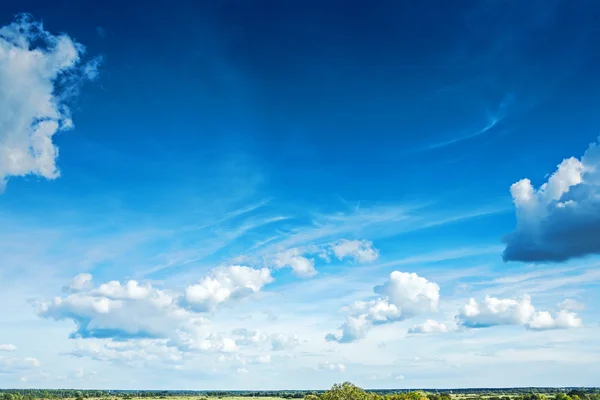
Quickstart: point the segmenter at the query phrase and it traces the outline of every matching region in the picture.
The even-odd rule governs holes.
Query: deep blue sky
[[[3,162],[10,158],[0,153],[0,176],[9,179],[0,200],[0,288],[7,288],[13,311],[0,310],[0,325],[15,327],[0,335],[0,344],[15,344],[18,359],[39,358],[39,365],[0,354],[0,385],[30,386],[218,388],[283,387],[324,387],[346,378],[371,387],[565,385],[594,384],[600,365],[591,358],[599,353],[597,308],[580,304],[597,304],[598,204],[598,182],[592,172],[600,161],[587,147],[600,135],[600,3],[592,0],[470,1],[101,1],[21,1],[0,4],[0,26],[8,26],[19,13],[28,12],[51,35],[64,34],[87,49],[82,64],[101,56],[97,79],[84,82],[75,96],[67,100],[76,127],[53,135],[60,177],[51,180],[34,170],[6,175]],[[217,336],[224,339],[241,327],[263,331],[262,346],[284,334],[286,353],[247,347],[239,337],[234,353],[224,345],[208,355],[175,342],[173,331],[134,332],[135,357],[115,343],[132,329],[125,323],[190,327],[172,315],[206,315],[184,292],[207,276],[231,283],[222,269],[233,265],[269,269],[275,281],[263,281],[252,299],[219,303],[225,313],[208,310]],[[94,284],[133,279],[171,292],[176,310],[165,315],[138,302],[129,314],[95,314],[99,310],[32,309],[31,302],[63,296],[63,303],[106,295],[83,286],[69,295],[61,289],[74,275],[93,274]],[[344,333],[353,316],[338,309],[355,301],[392,301],[395,295],[372,292],[396,270],[437,282],[441,299],[437,310],[410,312],[416,300],[393,303],[404,311],[386,316],[388,324],[372,326],[371,314],[360,314],[366,330]],[[13,72],[9,57],[0,59],[0,101],[10,105],[0,112],[0,146],[8,149],[21,99],[38,93],[24,84],[41,75]],[[553,198],[545,188],[528,197],[511,191],[511,185],[527,177],[539,189],[569,156],[578,159],[556,175],[560,194]],[[472,297],[482,305],[487,294],[506,302],[509,314],[470,315],[456,311]],[[444,323],[443,339],[409,336],[429,319]],[[539,326],[543,313],[522,321],[511,312],[528,306],[529,294],[538,311],[551,311],[551,322]],[[255,278],[246,277],[230,288],[232,299],[245,296]],[[199,366],[216,364],[225,365],[194,382]],[[580,327],[562,312],[578,312],[583,319],[582,329],[549,329]],[[429,300],[433,287],[409,279],[401,285],[419,285]],[[573,211],[560,203],[570,195],[580,207]],[[41,329],[48,335],[40,344],[28,345]],[[548,354],[537,357],[532,351],[550,343]],[[345,320],[334,341],[324,338]],[[296,358],[297,366],[286,369],[287,356]],[[531,366],[548,361],[538,375]],[[153,376],[166,376],[168,382],[157,384]],[[52,380],[43,371],[60,370]],[[1,57],[10,47],[2,38]],[[279,319],[260,320],[273,312]],[[84,338],[68,339],[74,330]],[[468,330],[475,325],[491,329]]]

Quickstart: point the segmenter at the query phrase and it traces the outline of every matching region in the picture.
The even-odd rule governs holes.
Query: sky
[[[20,1],[0,4],[0,387],[131,389],[323,389],[347,380],[366,388],[429,388],[597,385],[600,368],[600,153],[599,4],[592,0],[378,1],[374,2],[230,0],[216,2],[176,1]]]

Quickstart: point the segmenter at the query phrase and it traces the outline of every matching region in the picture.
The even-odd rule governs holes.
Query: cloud
[[[382,297],[368,301],[357,301],[341,310],[348,315],[345,322],[340,327],[341,333],[337,334],[330,333],[326,337],[326,341],[335,341],[341,343],[352,342],[363,338],[373,325],[378,325],[407,319],[416,315],[436,310],[439,302],[439,285],[413,273],[395,271],[390,274],[388,281],[381,285],[374,287],[374,292]]]
[[[86,289],[90,288],[92,284],[92,275],[88,273],[83,273],[74,277],[68,285],[64,289],[65,291],[70,292],[77,292]]]
[[[67,353],[73,357],[82,358],[86,357],[98,361],[110,362],[114,364],[125,365],[132,367],[143,367],[153,363],[161,365],[166,364],[180,364],[184,359],[185,353],[174,347],[168,346],[166,340],[160,339],[146,339],[131,341],[115,341],[111,339],[88,339],[86,340],[77,340],[72,351]]]
[[[316,275],[317,273],[313,259],[309,259],[302,255],[300,248],[293,248],[276,254],[273,260],[273,265],[278,268],[290,267],[298,277],[311,277]]]
[[[4,189],[9,177],[34,175],[49,179],[56,179],[60,174],[56,162],[58,155],[58,148],[53,142],[53,138],[56,133],[73,127],[69,108],[64,103],[65,98],[76,93],[82,81],[96,76],[99,59],[93,60],[91,64],[81,64],[81,57],[86,49],[65,34],[53,35],[43,29],[42,23],[34,21],[29,15],[21,15],[12,23],[0,28],[0,103],[2,107],[0,114],[0,190]]]
[[[258,330],[249,330],[245,328],[239,328],[232,331],[232,334],[236,337],[235,341],[236,345],[240,346],[257,345],[268,344],[268,345],[272,351],[279,351],[293,348],[299,344],[299,340],[297,335],[291,336],[280,334],[272,334],[268,335],[262,333]]]
[[[573,299],[568,298],[557,304],[558,307],[563,310],[574,311],[580,311],[584,309],[585,308],[584,304],[581,303]]]
[[[377,260],[379,256],[378,249],[374,248],[372,242],[364,240],[349,240],[343,239],[331,244],[331,250],[336,257],[341,260],[347,257],[353,258],[356,262],[363,263],[368,263]]]
[[[416,325],[409,329],[408,333],[415,334],[444,333],[450,330],[446,324],[438,322],[429,318],[425,323]]]
[[[245,368],[238,368],[236,372],[239,374],[244,375],[249,373],[249,371]]]
[[[40,363],[36,358],[29,357],[27,358],[0,358],[0,373],[6,373],[24,371],[33,369],[39,367]]]
[[[15,345],[11,344],[0,344],[0,352],[12,352],[17,350],[17,348]]]
[[[326,371],[341,372],[345,372],[346,368],[344,364],[339,363],[335,363],[323,362],[324,363],[319,363],[317,367],[318,370]]]
[[[176,347],[183,351],[219,351],[228,352],[237,350],[234,340],[210,332],[210,322],[195,312],[182,307],[180,299],[183,295],[165,290],[159,290],[148,284],[141,284],[133,279],[123,284],[117,281],[113,281],[50,300],[36,303],[36,310],[39,316],[56,320],[73,320],[77,329],[71,334],[71,338],[87,338],[120,340],[151,339],[163,339],[167,345]]]
[[[577,328],[582,326],[582,321],[576,314],[565,310],[560,310],[553,316],[548,311],[536,311],[535,307],[532,305],[530,296],[525,295],[520,298],[516,299],[509,298],[505,299],[499,299],[494,297],[486,296],[483,302],[479,303],[473,298],[460,310],[456,318],[459,326],[470,328],[483,328],[502,325],[520,325],[533,330],[563,329],[570,328]]]
[[[230,301],[242,299],[258,292],[267,284],[273,282],[273,279],[268,268],[256,269],[244,266],[217,267],[210,275],[203,278],[198,284],[190,286],[186,289],[185,296],[185,303],[195,311],[213,311],[220,305]]]
[[[529,179],[523,179],[510,186],[516,212],[517,222],[516,229],[505,237],[506,247],[503,254],[504,261],[545,262],[558,262],[587,255],[600,253],[600,216],[600,148],[597,143],[592,143],[580,159],[572,157],[564,160],[558,165],[557,169],[539,189],[535,189]]]

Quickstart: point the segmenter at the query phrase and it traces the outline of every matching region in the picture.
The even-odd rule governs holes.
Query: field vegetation
[[[248,400],[252,398],[259,400],[301,399],[308,400],[600,400],[600,389],[596,388],[518,388],[496,389],[432,389],[410,390],[387,389],[365,390],[349,382],[335,384],[331,389],[324,391],[301,390],[279,391],[131,391],[113,390],[109,391],[95,390],[85,390],[81,391],[69,389],[48,390],[32,389],[0,389],[0,400],[34,400],[38,399],[51,400],[55,399],[74,400],[134,400],[138,399],[157,400]]]

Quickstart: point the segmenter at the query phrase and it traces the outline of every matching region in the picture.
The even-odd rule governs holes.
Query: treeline
[[[519,390],[513,389],[502,389],[505,395],[499,395],[497,391],[495,395],[490,395],[494,391],[491,389],[485,389],[475,394],[460,390],[451,390],[443,391],[437,390],[429,392],[423,390],[411,391],[400,391],[388,392],[363,390],[349,382],[334,385],[331,389],[320,394],[310,394],[305,396],[305,400],[452,400],[451,393],[460,396],[470,395],[468,400],[600,400],[600,394],[598,388],[571,389],[543,389],[543,392],[537,388],[535,392],[525,392],[524,389]]]
[[[455,396],[468,396],[470,400],[600,400],[600,388],[516,388],[494,389],[434,389],[404,390],[392,389],[364,390],[350,383],[335,385],[328,391],[301,390],[273,391],[181,391],[177,390],[163,391],[101,390],[84,390],[62,389],[45,390],[41,389],[0,389],[0,400],[68,399],[98,399],[105,400],[143,398],[166,398],[174,396],[184,396],[205,398],[238,397],[277,397],[289,399],[324,400],[347,400],[351,398],[343,397],[352,393],[353,399],[368,400],[451,400],[451,393]]]

